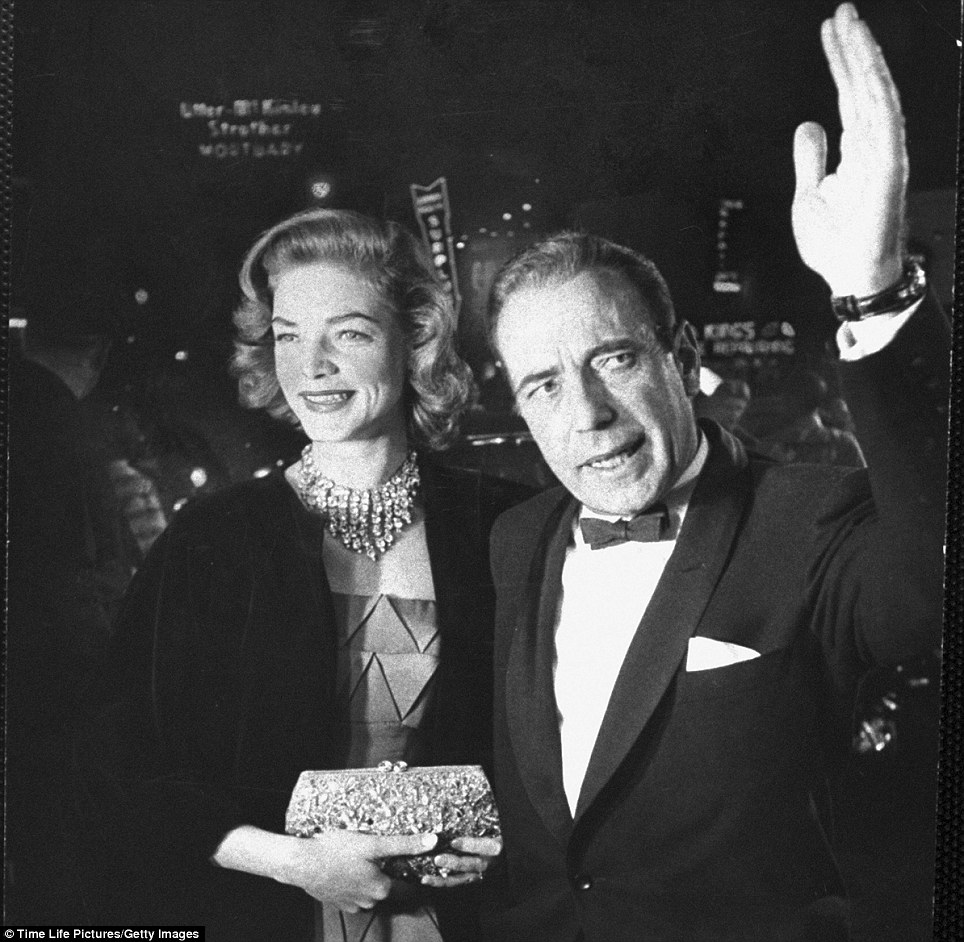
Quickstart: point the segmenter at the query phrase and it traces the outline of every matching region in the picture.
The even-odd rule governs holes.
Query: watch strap
[[[853,322],[886,313],[899,313],[921,298],[926,290],[926,276],[924,270],[916,261],[908,260],[904,263],[903,273],[899,280],[882,291],[872,295],[862,297],[850,296],[835,296],[831,298],[831,305],[838,320],[842,322]]]

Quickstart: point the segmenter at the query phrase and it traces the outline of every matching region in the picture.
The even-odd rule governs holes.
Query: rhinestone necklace
[[[310,442],[302,452],[298,475],[299,489],[304,502],[323,516],[327,532],[351,551],[364,554],[373,560],[388,550],[395,540],[395,533],[411,522],[413,504],[420,482],[415,452],[411,451],[396,472],[382,485],[376,488],[361,490],[338,484],[320,473],[313,462]]]

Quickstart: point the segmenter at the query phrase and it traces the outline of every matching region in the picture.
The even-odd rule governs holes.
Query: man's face
[[[511,296],[499,315],[496,340],[520,411],[549,466],[564,486],[587,507],[599,513],[632,516],[666,494],[695,455],[699,438],[689,398],[698,391],[699,357],[688,331],[680,331],[673,353],[660,348],[639,292],[620,274],[586,272],[566,282],[521,290]]]

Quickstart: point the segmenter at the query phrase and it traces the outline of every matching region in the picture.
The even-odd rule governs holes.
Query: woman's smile
[[[298,395],[312,411],[328,412],[335,411],[345,405],[355,393],[351,390],[330,390],[332,391],[302,392]]]

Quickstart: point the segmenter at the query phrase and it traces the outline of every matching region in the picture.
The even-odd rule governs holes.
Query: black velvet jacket
[[[288,799],[301,770],[343,767],[344,745],[330,723],[336,686],[335,620],[322,558],[323,528],[279,474],[228,488],[183,510],[160,540],[132,584],[119,617],[111,654],[94,696],[79,754],[90,807],[92,859],[98,860],[100,915],[117,925],[126,914],[135,922],[206,924],[209,939],[304,940],[311,938],[311,900],[302,891],[264,879],[217,868],[208,861],[226,832],[244,823],[281,833]],[[439,466],[420,457],[428,545],[443,644],[431,716],[431,763],[490,763],[493,598],[487,539],[495,516],[530,493],[525,487]],[[434,894],[446,940],[475,939],[475,898],[461,890]]]

